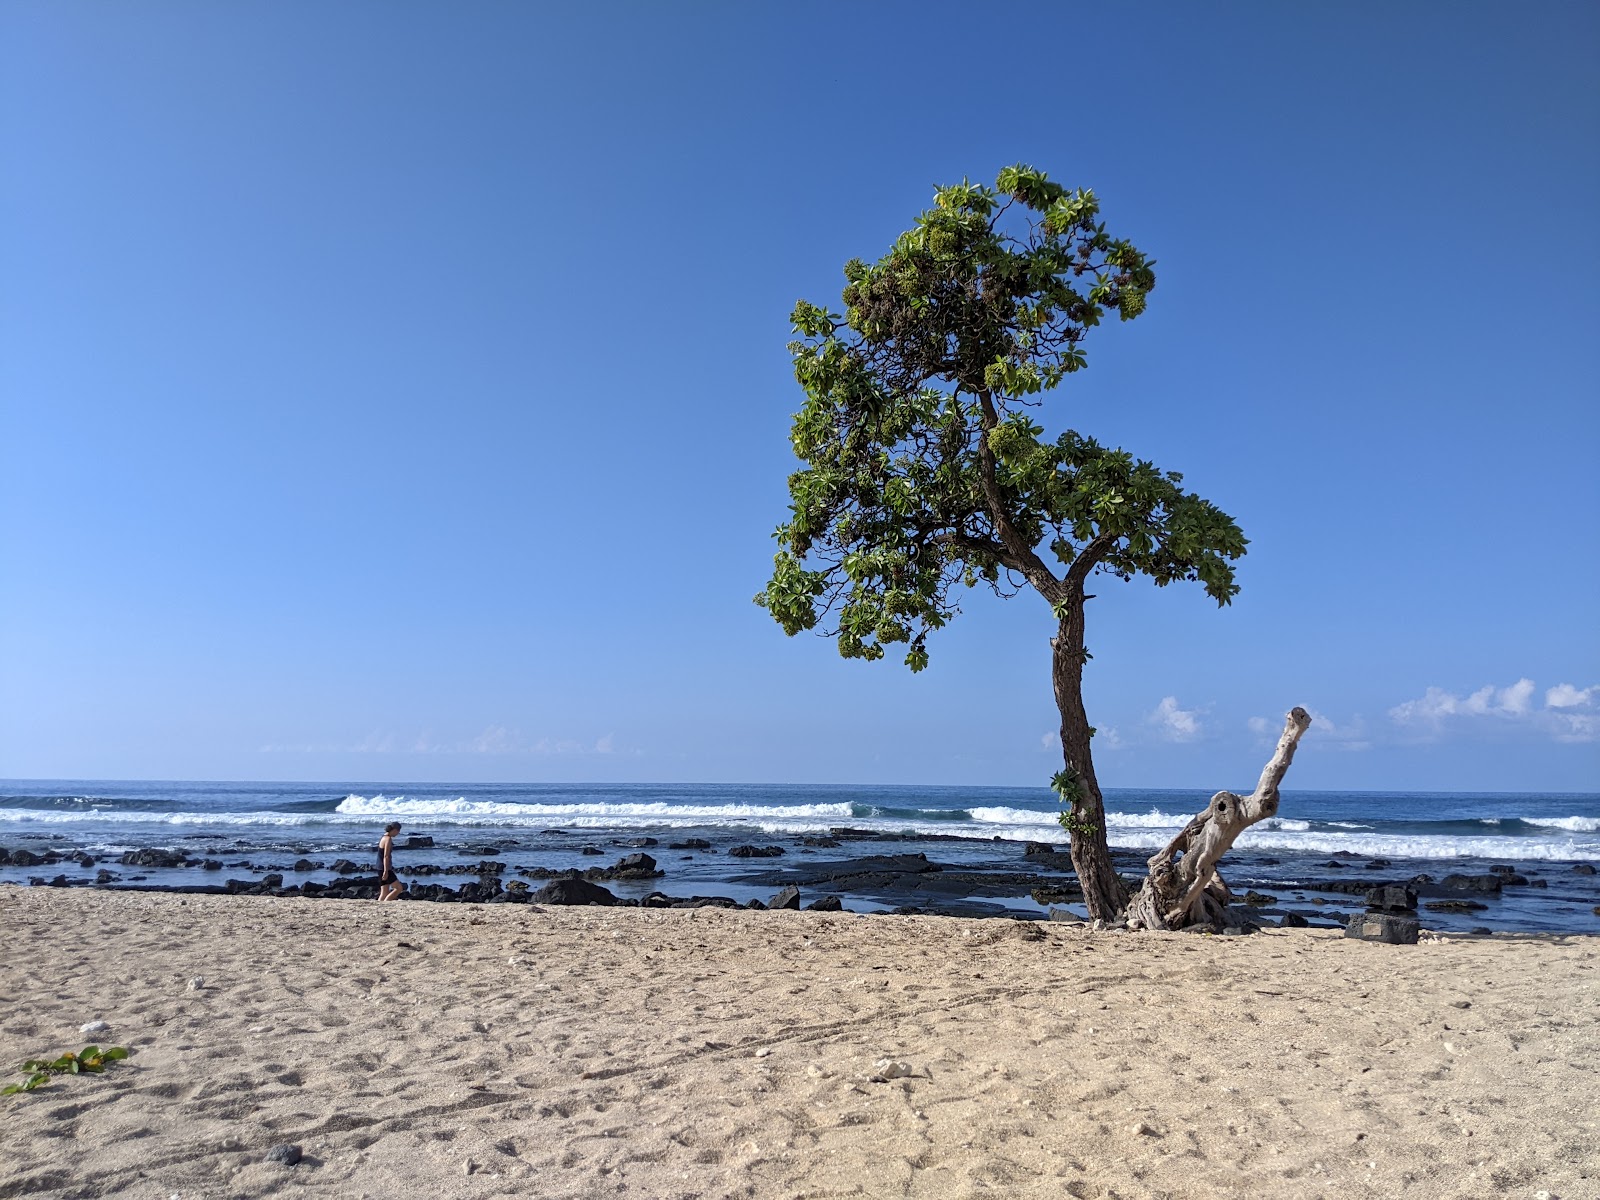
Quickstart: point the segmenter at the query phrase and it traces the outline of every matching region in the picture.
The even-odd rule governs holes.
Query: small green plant
[[[100,1073],[108,1062],[126,1059],[129,1053],[127,1049],[120,1047],[101,1048],[90,1044],[78,1053],[67,1052],[55,1060],[28,1060],[23,1063],[21,1069],[29,1074],[23,1082],[0,1089],[0,1096],[35,1090],[47,1082],[50,1076],[59,1074]]]
[[[1051,789],[1056,792],[1061,803],[1069,807],[1057,815],[1057,821],[1065,829],[1074,834],[1092,835],[1098,826],[1079,816],[1079,806],[1084,798],[1084,792],[1077,773],[1070,767],[1053,775],[1050,783]]]

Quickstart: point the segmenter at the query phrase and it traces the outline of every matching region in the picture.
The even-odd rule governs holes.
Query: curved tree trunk
[[[1224,790],[1215,794],[1205,811],[1197,815],[1167,847],[1148,860],[1149,876],[1128,907],[1128,920],[1130,928],[1179,929],[1197,925],[1224,926],[1231,896],[1215,866],[1245,828],[1278,812],[1279,785],[1293,759],[1298,742],[1312,721],[1306,710],[1297,706],[1287,714],[1284,732],[1253,793],[1245,798]]]
[[[1082,698],[1082,674],[1086,657],[1084,641],[1084,598],[1080,589],[1057,608],[1061,615],[1057,635],[1052,640],[1052,678],[1060,719],[1060,734],[1068,786],[1063,799],[1070,804],[1066,822],[1070,835],[1072,861],[1091,919],[1111,920],[1121,913],[1128,901],[1127,893],[1113,867],[1106,836],[1103,800],[1093,769],[1090,728]]]

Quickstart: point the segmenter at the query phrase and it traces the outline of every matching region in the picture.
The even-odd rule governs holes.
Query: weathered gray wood
[[[1291,763],[1299,741],[1312,720],[1307,712],[1298,706],[1287,714],[1285,727],[1273,755],[1264,768],[1255,791],[1245,797],[1222,790],[1213,796],[1205,811],[1195,816],[1169,845],[1148,860],[1149,875],[1127,909],[1129,928],[1180,929],[1201,924],[1222,928],[1231,896],[1215,866],[1246,828],[1277,813],[1280,784]]]

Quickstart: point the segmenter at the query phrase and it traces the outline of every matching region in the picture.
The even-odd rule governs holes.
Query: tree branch
[[[981,485],[995,530],[1007,550],[1018,563],[1016,567],[1046,600],[1053,603],[1061,596],[1061,583],[1011,523],[1005,507],[996,476],[996,459],[987,435],[999,424],[991,393],[984,389],[977,392],[981,407],[980,430],[977,440]]]
[[[1277,813],[1279,801],[1279,786],[1293,759],[1298,742],[1312,721],[1305,709],[1297,706],[1287,714],[1285,727],[1273,755],[1265,766],[1255,791],[1245,798],[1224,790],[1215,794],[1206,810],[1194,817],[1171,843],[1148,861],[1150,874],[1128,908],[1129,924],[1154,929],[1177,929],[1199,924],[1221,925],[1231,897],[1215,866],[1246,828]]]

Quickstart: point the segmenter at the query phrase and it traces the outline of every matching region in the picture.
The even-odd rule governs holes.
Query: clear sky
[[[1099,195],[1110,228],[1159,260],[1149,314],[1094,331],[1087,369],[1058,389],[1042,417],[1152,458],[1236,517],[1252,541],[1234,606],[1219,611],[1197,587],[1102,583],[1090,608],[1089,706],[1104,786],[1248,786],[1287,707],[1318,714],[1290,781],[1298,787],[1600,791],[1600,6],[1590,3],[712,4],[11,2],[0,8],[0,776],[99,778],[1044,783],[1057,766],[1044,602],[978,598],[932,643],[929,670],[843,661],[825,639],[787,638],[751,598],[764,584],[786,498],[788,420],[801,401],[784,346],[796,298],[837,305],[845,259],[878,257],[942,184],[1023,160]]]

